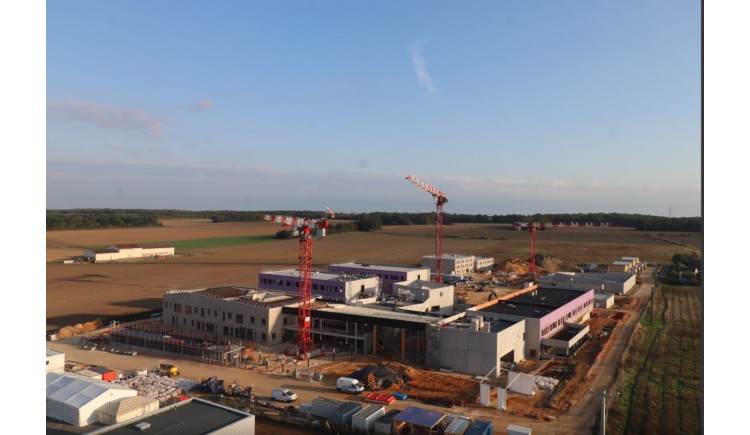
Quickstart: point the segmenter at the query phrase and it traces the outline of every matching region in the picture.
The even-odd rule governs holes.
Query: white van
[[[360,393],[365,390],[362,385],[357,379],[344,377],[337,378],[336,386],[338,391],[353,393]]]
[[[277,388],[272,390],[272,398],[278,401],[289,402],[297,400],[297,395],[290,390],[281,388]]]

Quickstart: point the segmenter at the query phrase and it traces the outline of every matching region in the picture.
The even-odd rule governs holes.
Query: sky
[[[210,210],[332,209],[339,212],[395,211],[414,212],[435,210],[433,197],[404,178],[409,174],[446,193],[445,213],[508,214],[610,212],[689,217],[702,215],[701,68],[701,2],[693,0],[627,1],[408,1],[404,2],[342,1],[70,1],[46,2],[46,208],[132,208]]]

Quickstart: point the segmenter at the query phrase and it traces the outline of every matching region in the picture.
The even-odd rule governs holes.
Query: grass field
[[[651,315],[651,310],[647,310],[633,338],[625,364],[625,372],[618,390],[621,394],[612,404],[608,418],[608,434],[659,433],[702,434],[702,363],[702,330],[703,298],[702,289],[693,287],[678,287],[662,286],[655,294],[653,301],[653,319]]]
[[[299,249],[299,240],[279,240],[272,237],[283,226],[268,222],[212,224],[208,220],[167,220],[162,227],[47,232],[46,259],[46,314],[48,330],[109,316],[160,308],[163,293],[171,287],[188,288],[228,284],[258,286],[258,272],[264,267],[296,267]],[[700,252],[700,234],[682,235],[662,235],[623,228],[571,228],[540,231],[537,237],[537,253],[556,256],[568,263],[596,262],[606,264],[626,256],[636,256],[648,261],[668,262],[675,253]],[[434,226],[386,226],[381,231],[332,234],[313,243],[313,261],[316,268],[325,268],[329,263],[356,260],[397,264],[419,264],[423,255],[433,254],[435,249]],[[494,257],[497,263],[509,258],[528,258],[530,235],[499,224],[459,224],[444,226],[443,249],[445,253],[468,254]],[[76,264],[52,263],[53,259],[82,255],[85,246],[107,246],[120,243],[154,244],[166,241],[176,246],[177,256],[170,259],[120,263]]]

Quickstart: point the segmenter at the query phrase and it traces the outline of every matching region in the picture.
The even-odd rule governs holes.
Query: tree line
[[[190,211],[167,209],[72,209],[70,210],[47,210],[47,230],[84,229],[147,226],[158,226],[159,218],[193,218],[210,219],[213,223],[232,222],[252,222],[261,221],[264,214],[273,214],[317,218],[325,217],[323,211],[297,210],[245,211],[223,210]],[[444,224],[477,223],[550,222],[608,223],[612,226],[628,227],[643,231],[673,231],[702,232],[702,217],[671,218],[667,217],[636,214],[609,213],[545,214],[522,215],[518,214],[499,215],[444,213]],[[434,225],[436,221],[434,212],[417,213],[399,212],[371,212],[369,213],[337,213],[336,218],[331,221],[330,233],[353,231],[377,231],[384,225]],[[339,220],[348,222],[335,222]]]

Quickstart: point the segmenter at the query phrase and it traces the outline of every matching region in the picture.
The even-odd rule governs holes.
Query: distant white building
[[[620,272],[592,273],[557,272],[553,274],[545,275],[538,277],[538,283],[540,288],[557,288],[570,289],[584,291],[592,289],[597,293],[606,294],[624,294],[630,291],[636,284],[636,276],[630,273]]]
[[[174,256],[175,250],[174,246],[164,245],[156,245],[145,247],[135,244],[120,244],[116,245],[112,245],[105,249],[98,249],[86,251],[82,254],[89,262],[99,262],[114,261],[135,258],[161,258]]]
[[[483,271],[490,270],[494,264],[494,258],[490,257],[477,257],[472,255],[452,254],[442,254],[442,273],[445,275],[460,275],[477,271]],[[429,268],[431,273],[435,273],[436,269],[435,267],[436,263],[435,255],[426,255],[422,257],[422,266]]]

